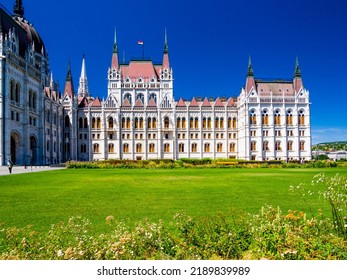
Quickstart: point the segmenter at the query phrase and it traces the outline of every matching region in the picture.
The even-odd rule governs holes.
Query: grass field
[[[49,228],[51,224],[66,221],[72,216],[82,216],[88,218],[94,226],[95,234],[108,230],[104,219],[111,214],[117,220],[123,220],[129,223],[134,223],[147,218],[152,221],[164,220],[170,222],[176,213],[183,212],[192,217],[212,215],[219,212],[225,213],[231,217],[242,212],[257,213],[262,206],[266,204],[281,208],[283,212],[291,209],[302,210],[309,213],[309,205],[314,210],[321,208],[329,215],[329,207],[315,195],[309,197],[306,202],[300,199],[299,193],[293,193],[288,190],[290,186],[305,182],[308,186],[315,174],[322,173],[333,176],[337,173],[347,176],[347,168],[311,169],[231,169],[121,169],[77,170],[71,169],[56,171],[6,176],[0,177],[0,222],[6,227],[14,226],[23,227],[31,223],[36,230],[44,230]]]

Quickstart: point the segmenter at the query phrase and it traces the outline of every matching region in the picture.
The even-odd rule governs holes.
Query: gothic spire
[[[168,51],[167,35],[166,28],[165,30],[164,43],[164,47],[163,64],[163,68],[168,68],[170,67]]]
[[[88,85],[88,81],[86,73],[85,57],[83,53],[82,63],[81,72],[81,73],[79,81],[78,94],[80,96],[87,97],[89,96]]]
[[[296,63],[295,67],[294,78],[301,77],[301,71],[299,65],[298,57],[296,57]]]
[[[15,16],[18,16],[23,18],[24,14],[24,8],[22,4],[22,0],[16,0],[16,2],[14,6],[14,10],[13,11]]]
[[[114,37],[114,42],[112,58],[111,65],[111,69],[118,69],[119,67],[118,54],[118,50],[116,34],[116,30],[115,28]]]
[[[117,41],[116,30],[115,28],[114,38],[114,42],[113,53],[118,53]]]
[[[248,66],[247,77],[251,77],[250,76],[254,77],[254,73],[252,67],[251,57],[249,54]]]
[[[69,58],[68,65],[68,70],[67,74],[66,81],[72,81],[71,67],[70,60]]]

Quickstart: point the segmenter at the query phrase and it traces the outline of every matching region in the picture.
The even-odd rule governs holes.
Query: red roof
[[[128,77],[133,79],[136,78],[143,77],[141,78],[146,79],[154,77],[158,77],[156,70],[153,65],[152,61],[130,61],[129,65],[123,65],[121,66],[122,74],[124,77]]]
[[[142,100],[139,98],[136,100],[136,102],[134,106],[135,107],[144,107]]]
[[[71,98],[73,97],[74,93],[73,84],[72,86],[72,81],[66,81],[64,91],[64,96],[67,95]]]
[[[214,106],[217,107],[224,107],[224,106],[219,97],[215,100],[215,102]]]
[[[97,96],[96,99],[92,102],[90,106],[93,107],[101,107],[101,102],[99,98]]]
[[[149,101],[149,102],[147,106],[148,107],[156,107],[156,104],[153,98],[152,97]]]
[[[194,97],[193,97],[190,103],[189,107],[198,107],[199,106],[197,102]]]
[[[87,107],[88,105],[88,100],[84,97],[79,97],[78,100],[78,107],[83,108],[83,107]]]
[[[202,104],[202,107],[212,107],[211,104],[207,98],[205,96],[205,98]]]
[[[130,103],[128,99],[129,98],[125,98],[122,104],[122,107],[131,107]]]
[[[182,98],[180,98],[176,106],[179,107],[186,107],[186,105]]]
[[[233,98],[230,97],[228,100],[227,107],[231,107],[236,105],[236,104]]]

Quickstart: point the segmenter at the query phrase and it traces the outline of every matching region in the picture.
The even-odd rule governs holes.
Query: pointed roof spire
[[[251,57],[249,54],[248,66],[247,77],[252,76],[254,76],[254,73],[252,67]]]
[[[18,16],[23,18],[24,14],[24,8],[22,4],[22,1],[20,0],[16,0],[16,2],[14,6],[14,10],[13,11],[15,16]]]
[[[168,52],[167,34],[166,29],[165,28],[164,44],[164,49],[163,64],[163,68],[169,68],[170,66]]]
[[[118,56],[118,51],[117,40],[116,33],[116,29],[115,27],[114,40],[113,52],[112,56],[111,69],[118,69],[119,65]]]
[[[165,28],[164,44],[164,53],[168,53],[168,49],[167,36],[167,32]]]
[[[298,55],[296,58],[296,63],[295,67],[294,78],[299,77],[301,77],[301,71],[299,66]]]
[[[65,84],[64,92],[64,96],[67,95],[71,98],[75,97],[74,96],[74,91],[72,78],[71,69],[70,60],[69,58],[68,65],[68,71]]]
[[[114,38],[114,42],[113,53],[118,53],[117,40],[116,32],[116,28],[115,27]]]
[[[87,97],[89,96],[88,85],[88,81],[86,73],[85,59],[85,55],[83,53],[82,62],[81,73],[79,81],[78,94],[80,96]]]

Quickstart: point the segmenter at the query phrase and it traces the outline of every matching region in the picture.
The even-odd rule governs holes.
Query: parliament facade
[[[298,61],[296,61],[293,78],[289,80],[263,80],[255,78],[250,58],[243,88],[237,97],[204,98],[194,97],[187,101],[181,98],[175,99],[173,95],[173,72],[170,63],[167,39],[165,34],[162,63],[157,64],[148,59],[132,59],[127,63],[119,61],[116,37],[114,43],[110,66],[107,72],[108,85],[106,100],[89,95],[85,58],[83,56],[81,71],[77,91],[75,91],[70,67],[69,66],[64,88],[61,93],[58,86],[53,80],[45,47],[35,28],[25,19],[22,1],[16,1],[13,16],[0,7],[0,164],[4,166],[9,158],[16,164],[32,164],[37,165],[62,163],[71,160],[86,161],[110,159],[126,159],[137,160],[160,159],[201,158],[229,158],[267,161],[272,160],[291,161],[311,160],[310,104],[308,91],[304,88]]]

